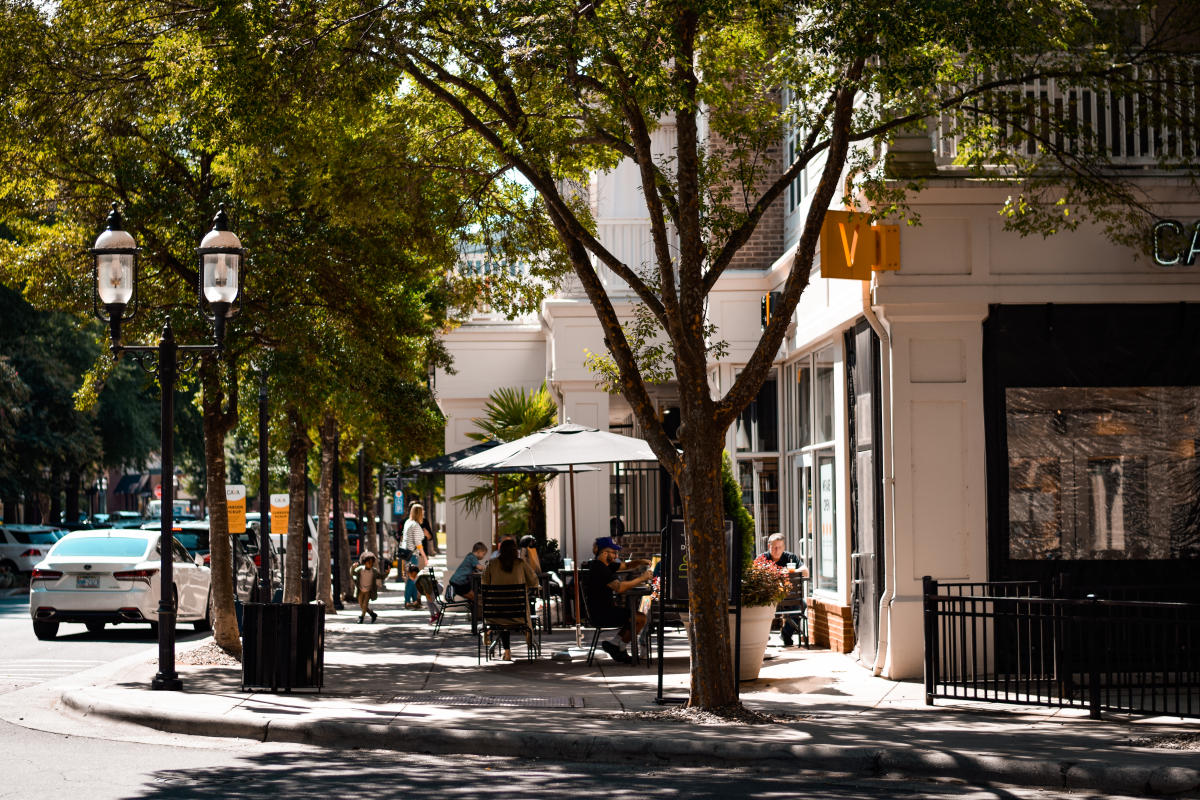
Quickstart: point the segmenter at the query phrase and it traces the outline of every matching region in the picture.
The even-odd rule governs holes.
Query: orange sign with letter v
[[[821,260],[821,277],[860,280],[870,280],[872,267],[878,263],[878,247],[875,232],[871,227],[869,215],[844,211],[828,211],[825,216],[820,238]]]

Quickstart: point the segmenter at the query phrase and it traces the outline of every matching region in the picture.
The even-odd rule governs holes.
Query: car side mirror
[[[202,555],[196,555],[193,560],[197,566],[204,566],[204,561]]]

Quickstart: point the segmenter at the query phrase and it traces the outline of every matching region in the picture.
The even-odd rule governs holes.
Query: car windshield
[[[200,531],[196,532],[188,531],[175,531],[173,534],[175,539],[193,556],[199,553],[209,551],[209,535],[207,531]]]
[[[24,532],[12,531],[8,531],[18,544],[52,544],[56,542],[58,538],[53,531]]]
[[[71,539],[64,539],[58,542],[53,551],[53,556],[86,556],[139,557],[145,554],[148,548],[148,542],[146,538],[115,537],[82,537]]]

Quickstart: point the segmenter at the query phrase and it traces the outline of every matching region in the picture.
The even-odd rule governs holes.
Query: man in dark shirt
[[[629,626],[629,614],[623,604],[618,604],[616,595],[652,579],[652,573],[648,571],[628,580],[622,580],[617,576],[619,546],[609,536],[596,539],[596,557],[586,565],[582,581],[582,586],[590,623],[593,627],[612,627],[620,629],[612,638],[601,643],[602,648],[614,660],[627,663],[632,660],[625,648],[631,637]],[[639,612],[636,617],[637,631],[641,631],[646,621],[645,616]]]
[[[768,539],[768,552],[761,553],[759,557],[768,559],[780,568],[786,568],[790,564],[797,565],[802,575],[807,571],[799,567],[799,558],[794,554],[785,550],[784,536],[780,533],[774,533]],[[793,647],[794,635],[799,632],[799,627],[792,617],[785,616],[781,624],[781,638],[785,647]],[[799,606],[802,610],[806,608],[806,603],[804,599],[799,599]]]

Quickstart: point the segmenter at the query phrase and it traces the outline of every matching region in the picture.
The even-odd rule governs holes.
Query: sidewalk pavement
[[[957,777],[968,781],[1039,786],[1057,790],[1089,789],[1122,794],[1200,796],[1200,749],[1169,749],[1172,739],[1195,748],[1200,740],[1200,720],[1120,717],[1091,721],[1085,711],[942,701],[927,707],[920,683],[879,679],[844,654],[770,646],[759,680],[741,684],[744,705],[788,720],[766,725],[703,724],[666,715],[656,702],[657,666],[617,665],[599,650],[591,668],[579,653],[570,661],[549,658],[574,644],[574,629],[559,628],[542,639],[543,659],[526,663],[523,643],[514,640],[513,662],[476,662],[476,644],[461,614],[434,639],[427,611],[406,611],[395,583],[377,601],[378,623],[359,624],[356,606],[326,618],[325,687],[320,693],[273,694],[241,691],[240,665],[178,666],[183,692],[153,692],[148,687],[158,665],[153,660],[136,663],[108,683],[63,688],[62,703],[76,712],[178,733],[321,745],[570,760],[647,760],[658,763],[771,763],[772,769]],[[669,634],[665,661],[665,696],[686,696],[688,656],[684,635]]]

